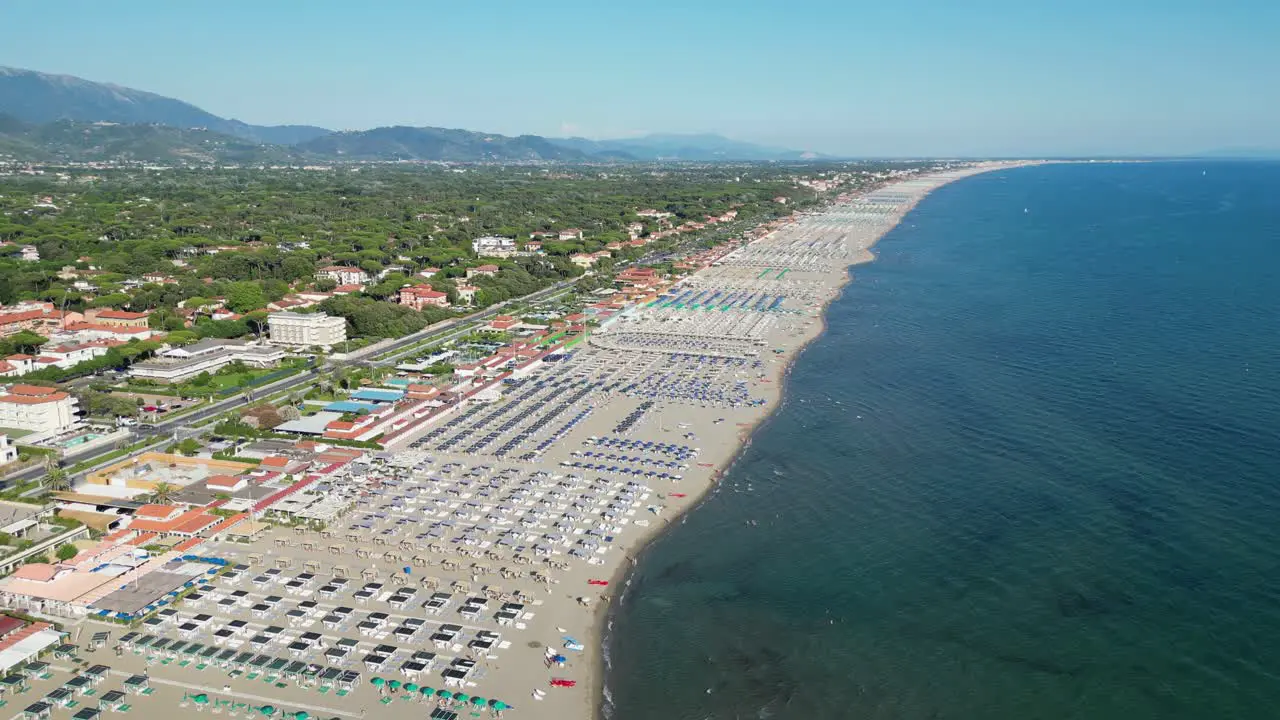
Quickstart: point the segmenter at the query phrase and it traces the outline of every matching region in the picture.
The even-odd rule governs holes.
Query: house
[[[418,276],[429,279],[434,277],[441,272],[440,268],[432,267],[427,267],[417,273]]]
[[[7,464],[18,459],[19,452],[17,447],[11,443],[7,434],[0,434],[0,465]]]
[[[155,533],[163,537],[168,536],[191,537],[220,521],[219,517],[208,513],[202,508],[190,509],[177,505],[146,504],[136,509],[128,526],[132,531]]]
[[[640,237],[644,230],[644,224],[639,222],[634,222],[627,225],[627,231],[630,239],[634,240]]]
[[[509,330],[520,324],[520,320],[514,316],[504,315],[500,315],[493,318],[489,324],[489,328],[494,330],[503,331]]]
[[[20,249],[20,259],[29,262],[36,262],[40,260],[40,255],[38,249],[33,245],[23,245]]]
[[[773,198],[773,202],[784,205],[788,203],[788,198],[784,196],[777,196]]]
[[[135,328],[144,328],[148,327],[150,312],[135,312],[111,309],[91,308],[84,312],[85,322],[112,327]]]
[[[490,236],[473,239],[472,244],[473,252],[479,257],[496,257],[503,258],[513,256],[517,251],[516,243],[514,238]]]
[[[644,209],[636,212],[636,215],[640,217],[650,218],[659,220],[669,218],[673,216],[673,213],[661,211],[654,209]]]
[[[83,317],[76,313],[64,313],[56,309],[53,303],[45,302],[28,301],[9,306],[0,307],[0,336],[8,336],[24,330],[28,330],[41,334],[60,329],[69,316]]]
[[[144,340],[157,333],[148,327],[123,327],[103,325],[95,323],[76,322],[68,318],[64,328],[67,332],[74,332],[80,338],[87,340],[115,340],[123,342],[133,339]]]
[[[142,278],[145,283],[164,284],[173,284],[178,282],[171,277],[163,273],[157,272],[149,272],[142,275]]]
[[[597,262],[598,258],[594,254],[581,253],[577,253],[570,256],[570,261],[574,264],[584,268],[590,268]]]
[[[205,484],[208,490],[215,493],[234,493],[248,486],[248,480],[241,476],[237,476],[222,474],[210,475],[206,480]]]
[[[456,289],[459,301],[466,304],[470,304],[474,302],[475,296],[480,288],[467,284],[458,284]]]
[[[526,252],[533,253],[541,253],[543,249],[543,243],[540,241],[531,240],[531,241],[526,242],[524,248]]]
[[[568,229],[560,230],[557,235],[557,238],[561,241],[583,240],[583,231],[578,228],[570,228]]]
[[[403,288],[399,291],[399,304],[409,307],[415,310],[421,310],[428,306],[444,308],[450,306],[447,293],[438,291],[426,285]]]
[[[499,266],[491,264],[487,264],[468,269],[466,275],[468,279],[478,276],[482,276],[491,277],[496,275],[499,271]]]
[[[339,266],[334,265],[322,268],[316,272],[315,277],[318,280],[324,279],[331,280],[340,286],[347,285],[357,285],[362,286],[370,280],[368,274],[363,270],[357,267]]]

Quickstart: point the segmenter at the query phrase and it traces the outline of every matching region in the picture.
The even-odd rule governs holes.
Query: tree
[[[30,354],[35,354],[42,345],[48,342],[48,339],[33,332],[26,330],[22,330],[4,339],[8,346],[15,352]]]
[[[59,561],[67,561],[72,559],[78,554],[78,550],[75,545],[68,543],[64,543],[58,547],[55,554]]]
[[[238,281],[227,284],[225,292],[226,300],[226,306],[234,312],[243,313],[265,307],[269,301],[267,294],[260,284],[250,281]]]
[[[173,501],[173,496],[177,494],[179,488],[169,483],[161,481],[155,484],[148,496],[149,502],[157,504],[171,504]]]
[[[319,292],[329,292],[337,287],[337,282],[331,278],[325,277],[316,280],[314,284],[315,289]]]
[[[193,456],[197,454],[201,448],[201,444],[193,438],[187,438],[177,443],[176,449],[182,454],[186,456]]]
[[[47,460],[46,471],[44,483],[46,489],[50,492],[59,492],[71,489],[71,481],[65,470],[56,464],[56,459],[49,457]]]

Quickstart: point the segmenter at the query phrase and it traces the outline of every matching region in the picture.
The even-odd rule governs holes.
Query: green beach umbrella
[[[209,701],[208,695],[203,693],[192,696],[192,701],[198,704],[207,704]]]
[[[271,716],[275,714],[276,709],[271,705],[263,705],[258,711],[264,716]]]
[[[452,697],[452,693],[444,689],[441,689],[436,691],[437,696],[444,699],[448,699]]]
[[[469,696],[463,693],[458,693],[454,695],[453,700],[465,703],[469,700]]]
[[[420,693],[425,696],[434,695],[436,691],[435,689],[427,686],[423,686],[418,689]]]
[[[484,706],[486,703],[486,699],[478,696],[473,696],[470,701],[472,705],[479,706]]]
[[[375,676],[376,677],[371,678],[371,684],[375,686],[380,686],[384,685],[386,681],[383,678]]]
[[[418,690],[418,684],[411,682],[409,682],[404,684],[403,688],[408,692],[414,692]]]
[[[308,712],[300,710],[295,713],[294,716],[295,720],[309,720],[310,716]]]
[[[506,710],[509,706],[505,702],[498,700],[490,700],[490,706],[497,710]]]
[[[387,682],[387,685],[393,692],[401,687],[401,682],[393,679]]]

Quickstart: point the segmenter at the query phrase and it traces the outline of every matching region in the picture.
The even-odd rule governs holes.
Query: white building
[[[68,393],[52,388],[17,384],[0,390],[0,427],[29,430],[35,433],[57,434],[77,427],[81,421],[78,415],[78,401]]]
[[[11,444],[8,435],[4,434],[0,434],[0,465],[7,464],[15,461],[18,457],[18,451],[17,447]]]
[[[250,366],[262,368],[275,366],[286,356],[281,348],[257,345],[249,345],[242,341],[206,339],[188,346],[172,348],[161,353],[157,358],[134,364],[129,371],[131,376],[166,383],[180,383],[206,372],[213,374],[230,363],[238,361]]]
[[[504,258],[513,256],[518,252],[515,240],[511,238],[492,236],[487,236],[474,239],[472,243],[473,250],[478,257],[495,257]]]
[[[322,347],[327,350],[346,341],[346,319],[341,317],[331,317],[324,313],[313,313],[275,312],[268,316],[270,339],[271,344],[298,347]]]
[[[331,266],[320,269],[315,275],[316,279],[331,279],[338,285],[362,285],[369,281],[369,275],[361,268],[344,266]]]

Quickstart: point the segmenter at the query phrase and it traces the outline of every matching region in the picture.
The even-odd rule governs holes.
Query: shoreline
[[[618,592],[596,608],[592,617],[593,635],[600,642],[594,656],[588,664],[589,670],[586,684],[590,687],[590,719],[595,720],[610,720],[613,709],[608,691],[609,658],[613,642],[612,629],[616,614],[625,603],[634,574],[644,555],[672,524],[685,522],[691,513],[713,498],[719,489],[721,480],[729,474],[751,446],[754,435],[774,417],[786,402],[786,388],[793,368],[805,350],[825,335],[829,328],[827,313],[830,306],[842,297],[846,287],[854,281],[853,268],[874,262],[877,257],[873,250],[876,244],[900,224],[920,203],[937,189],[963,179],[988,172],[1040,164],[1029,162],[1015,162],[975,166],[964,170],[932,175],[891,183],[832,204],[815,215],[822,217],[843,204],[925,179],[946,178],[914,197],[893,215],[891,220],[861,248],[841,271],[843,276],[830,287],[831,291],[815,311],[813,331],[806,333],[784,356],[764,411],[741,429],[736,446],[725,463],[714,469],[705,487],[700,489],[696,498],[662,524],[643,534],[624,553],[625,561],[616,568],[610,579],[611,587],[619,587]]]

